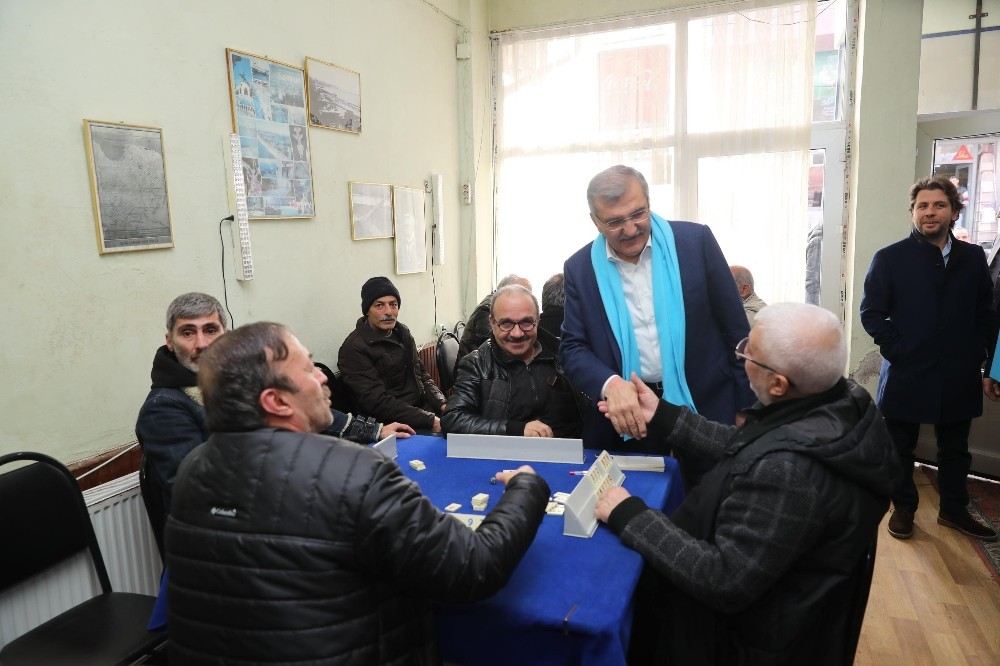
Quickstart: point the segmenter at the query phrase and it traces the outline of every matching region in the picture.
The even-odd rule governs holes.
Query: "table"
[[[438,605],[435,612],[439,645],[445,661],[463,664],[624,664],[630,635],[633,594],[642,569],[642,557],[624,546],[608,528],[601,524],[591,539],[562,536],[563,516],[545,516],[534,541],[503,590],[491,598],[471,605]],[[398,440],[398,465],[440,509],[453,501],[462,504],[459,513],[473,513],[470,498],[479,491],[491,495],[487,511],[495,507],[504,487],[488,483],[494,472],[519,466],[520,462],[446,458],[446,441],[438,436],[418,436]],[[666,472],[626,472],[624,487],[651,505],[671,513],[684,497],[675,460],[668,458]],[[572,491],[580,477],[569,476],[568,471],[588,468],[599,452],[587,451],[585,464],[530,463],[548,482],[552,491]],[[423,460],[427,470],[417,472],[408,466],[411,459]]]

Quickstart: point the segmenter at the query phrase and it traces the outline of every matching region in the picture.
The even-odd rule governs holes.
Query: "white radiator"
[[[114,591],[134,592],[155,595],[158,590],[161,562],[139,489],[138,471],[83,492]],[[0,647],[49,619],[99,593],[100,585],[90,561],[89,552],[83,551],[74,558],[0,594]]]

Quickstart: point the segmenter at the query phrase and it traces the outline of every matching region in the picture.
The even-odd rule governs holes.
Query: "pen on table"
[[[585,476],[587,475],[589,470],[572,470],[567,473],[571,476]]]

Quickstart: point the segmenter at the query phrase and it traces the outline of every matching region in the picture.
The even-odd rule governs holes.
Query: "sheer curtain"
[[[804,250],[807,231],[807,194],[811,120],[815,4],[807,0],[791,2],[748,2],[541,31],[502,33],[495,38],[497,73],[497,274],[518,273],[530,278],[537,294],[547,276],[560,271],[564,260],[598,233],[589,218],[584,192],[590,177],[607,166],[621,162],[642,170],[649,183],[652,208],[664,217],[697,221],[711,226],[730,262],[746,264],[755,275],[758,293],[767,301],[802,300],[805,267]]]

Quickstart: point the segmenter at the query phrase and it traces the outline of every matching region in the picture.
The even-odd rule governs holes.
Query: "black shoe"
[[[894,509],[888,523],[888,530],[890,535],[898,539],[907,539],[911,537],[913,533],[914,512],[908,509],[898,507]]]
[[[967,535],[988,542],[996,541],[998,536],[997,532],[973,519],[967,511],[963,511],[961,514],[949,515],[939,513],[937,521],[941,525],[958,530]]]

